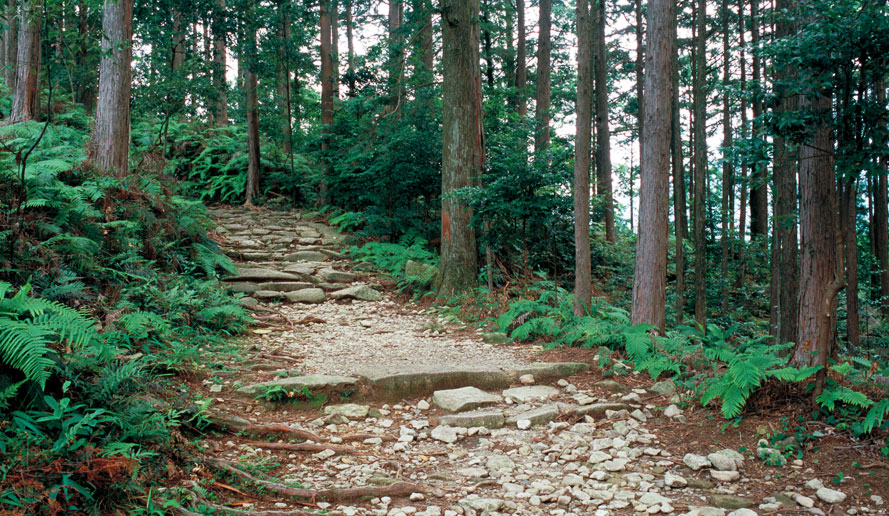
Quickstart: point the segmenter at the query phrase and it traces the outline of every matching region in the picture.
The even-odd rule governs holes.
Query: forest
[[[230,399],[205,390],[254,354],[273,361],[285,352],[261,345],[301,325],[336,335],[332,320],[308,302],[349,308],[340,295],[356,277],[374,287],[344,297],[376,302],[379,290],[405,310],[423,310],[437,321],[423,332],[476,332],[521,355],[531,349],[588,362],[599,380],[672,379],[679,405],[722,429],[772,427],[765,439],[796,441],[783,448],[740,443],[770,468],[816,452],[819,437],[860,452],[850,463],[888,473],[889,456],[889,5],[873,0],[314,0],[7,0],[0,8],[0,475],[0,514],[368,514],[360,503],[389,496],[446,500],[421,486],[359,494],[256,480],[277,471],[263,461],[243,470],[204,455],[228,437],[209,405]],[[291,512],[229,503],[256,487],[301,501]],[[251,423],[236,434],[290,434],[303,449],[344,451],[316,435]],[[324,405],[307,387],[301,394],[270,389],[252,400],[283,419],[289,397]],[[536,507],[469,508],[463,514],[538,514]],[[863,486],[849,515],[889,495]],[[593,514],[597,506],[585,503],[558,514]],[[315,503],[361,499],[357,509]],[[307,273],[286,261],[315,266]],[[602,503],[606,515],[624,509]]]

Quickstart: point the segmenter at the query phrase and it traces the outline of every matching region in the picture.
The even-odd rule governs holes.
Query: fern
[[[833,411],[837,402],[840,402],[862,408],[867,408],[875,403],[864,394],[842,386],[831,385],[825,387],[816,400],[820,405],[830,411]]]
[[[862,429],[864,433],[869,433],[882,425],[887,415],[889,415],[889,398],[884,398],[871,406],[862,423]]]

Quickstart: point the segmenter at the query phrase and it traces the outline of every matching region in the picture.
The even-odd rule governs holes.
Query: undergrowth
[[[184,412],[164,400],[174,373],[189,370],[227,337],[242,332],[250,319],[217,279],[234,268],[206,232],[211,220],[202,204],[179,195],[179,185],[143,157],[141,167],[122,179],[95,172],[85,161],[85,144],[90,123],[83,111],[71,109],[48,126],[23,168],[17,156],[37,142],[44,123],[28,122],[0,127],[3,150],[0,154],[0,455],[0,511],[15,514],[103,514],[144,504],[154,484],[164,481],[170,464],[180,463],[183,452],[180,431]]]

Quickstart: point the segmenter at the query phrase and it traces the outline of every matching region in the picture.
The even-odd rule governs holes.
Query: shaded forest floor
[[[599,367],[607,351],[573,348],[544,351],[540,346],[499,343],[481,330],[444,320],[404,299],[388,280],[356,268],[343,251],[349,239],[306,214],[228,208],[213,211],[220,224],[215,237],[239,264],[239,276],[230,279],[236,289],[249,295],[241,302],[252,309],[257,324],[239,352],[210,358],[188,383],[205,398],[194,410],[207,432],[199,443],[204,459],[176,485],[185,490],[182,513],[212,509],[213,513],[288,514],[397,515],[548,514],[727,514],[743,508],[758,514],[886,514],[889,501],[889,463],[871,442],[855,442],[822,423],[798,423],[806,411],[804,398],[787,405],[787,393],[763,389],[741,422],[729,425],[716,411],[701,407],[671,382],[657,382],[628,369],[621,375]],[[759,450],[758,441],[790,451],[786,459]]]

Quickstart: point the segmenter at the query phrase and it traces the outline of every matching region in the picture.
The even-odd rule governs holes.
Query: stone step
[[[231,282],[260,281],[264,282],[269,281],[300,281],[301,277],[297,275],[268,268],[240,268],[237,275],[226,278],[225,281]]]

